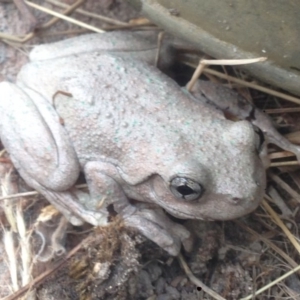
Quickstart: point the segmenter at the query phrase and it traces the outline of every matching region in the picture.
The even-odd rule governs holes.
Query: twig
[[[14,244],[13,236],[13,232],[12,231],[8,231],[4,229],[3,231],[4,241],[5,250],[8,258],[8,261],[9,271],[12,283],[12,287],[15,292],[19,289],[18,280],[17,263],[16,254],[16,250]]]
[[[197,278],[196,278],[189,268],[182,255],[183,254],[179,254],[178,257],[177,257],[181,265],[189,279],[198,287],[199,287],[206,293],[215,299],[220,300],[227,300],[221,296],[214,291],[208,287],[201,281]]]
[[[22,13],[23,17],[27,22],[29,26],[29,31],[32,31],[38,22],[37,20],[28,7],[23,0],[13,0],[19,11]]]
[[[24,43],[29,40],[35,36],[35,32],[32,32],[22,37],[19,36],[15,36],[8,34],[0,32],[0,38],[6,40],[8,40],[20,43]]]
[[[192,88],[202,73],[203,71],[206,67],[206,65],[200,61],[200,62],[193,74],[192,78],[191,79],[188,83],[187,86],[187,90],[190,91],[191,91]]]
[[[281,249],[273,243],[271,241],[255,231],[244,224],[242,222],[235,220],[234,222],[254,236],[258,239],[265,243],[265,244],[271,248],[278,254],[288,263],[290,264],[290,266],[294,268],[298,266],[298,264],[287,254]]]
[[[300,112],[300,107],[288,107],[286,108],[282,108],[268,109],[264,109],[264,112],[268,114],[275,114],[292,113],[296,113]]]
[[[300,270],[300,265],[298,265],[298,266],[285,274],[279,277],[272,282],[271,282],[255,292],[255,296],[259,295],[260,294],[271,287],[283,280],[285,279],[289,276]],[[250,295],[244,298],[239,299],[241,300],[249,300],[253,299],[253,294]]]
[[[229,81],[235,83],[239,84],[239,85],[257,90],[268,94],[297,104],[300,105],[300,99],[296,97],[267,88],[254,83],[248,82],[238,78],[230,76],[220,72],[207,68],[205,68],[203,72],[205,75],[205,73],[210,74]],[[182,62],[194,68],[196,68],[195,64],[190,62],[186,61],[183,60]]]
[[[279,186],[292,196],[297,202],[300,202],[300,195],[287,184],[278,176],[271,172],[269,172],[268,175],[272,180],[276,182]]]
[[[75,24],[79,26],[95,32],[101,33],[105,32],[103,30],[85,23],[69,17],[63,14],[68,14],[75,10],[78,6],[82,4],[85,0],[79,0],[67,9],[63,13],[59,13],[34,3],[24,0],[27,5],[44,12],[54,16],[51,20],[40,27],[41,29],[45,29],[49,27],[55,23],[59,20],[62,19],[71,23]],[[4,40],[8,40],[20,43],[24,43],[31,39],[35,36],[38,31],[33,31],[28,34],[22,37],[18,36],[14,36],[9,34],[3,33],[0,32],[0,38]]]
[[[1,157],[5,154],[6,150],[4,149],[3,148],[0,152],[0,157]]]
[[[7,199],[11,199],[20,197],[24,197],[31,196],[39,194],[37,191],[33,191],[31,192],[27,192],[14,194],[0,197],[0,201],[3,200]]]
[[[93,18],[106,22],[110,24],[124,26],[124,25],[128,25],[128,23],[119,21],[111,18],[99,15],[94,13],[88,12],[82,9],[78,9],[77,8],[76,13]],[[60,2],[53,0],[46,0],[46,2],[50,3],[56,6],[63,8],[67,8],[71,6],[69,6],[61,2]]]
[[[31,278],[32,254],[31,256],[30,241],[29,243],[31,233],[27,233],[21,202],[20,201],[17,205],[16,212],[16,218],[18,231],[20,239],[19,244],[20,242],[21,250],[22,272],[22,286],[29,283]]]
[[[299,254],[300,252],[300,245],[294,236],[281,220],[276,213],[267,202],[266,200],[263,200],[262,205],[272,218],[275,223],[276,224],[280,227],[290,241],[298,252]]]
[[[232,59],[224,60],[226,59],[220,60],[213,60],[201,59],[190,81],[187,85],[187,90],[190,91],[204,70],[208,65],[233,65],[250,64],[264,61],[267,59],[264,57],[258,57],[260,58],[244,59]]]
[[[287,161],[285,162],[274,162],[270,164],[270,167],[277,167],[290,166],[299,165],[299,162],[297,161]]]
[[[84,28],[88,29],[95,32],[101,33],[105,32],[103,30],[85,23],[77,20],[73,18],[66,16],[60,13],[56,12],[44,7],[28,1],[25,1],[28,5],[34,8],[49,14],[64,20],[77,25]]]
[[[86,1],[84,0],[77,0],[75,3],[70,6],[67,7],[65,11],[62,12],[62,14],[66,16],[70,14],[75,10]],[[38,29],[46,29],[50,27],[60,20],[61,19],[57,17],[53,17],[52,19],[45,23],[41,25]]]
[[[269,156],[270,159],[275,159],[282,158],[291,157],[295,156],[292,152],[286,151],[282,151],[278,152],[270,153]]]
[[[72,256],[78,252],[81,248],[88,245],[93,239],[92,237],[87,237],[87,238],[83,240],[67,254],[65,258],[54,267],[51,269],[43,273],[30,282],[30,283],[23,287],[13,294],[9,296],[4,298],[3,300],[16,300],[23,295],[31,288],[36,288],[48,277],[64,266]],[[97,236],[97,240],[98,239],[102,237]]]
[[[21,197],[25,197],[37,195],[40,194],[36,191],[30,191],[32,192],[27,192],[14,194],[0,197],[0,201],[3,200],[7,199],[11,199]],[[87,184],[82,184],[74,186],[79,189],[82,189],[87,187]]]
[[[160,57],[160,53],[162,44],[165,34],[165,32],[163,31],[159,33],[157,39],[157,50],[155,58],[155,64],[154,62],[155,67],[158,67]]]

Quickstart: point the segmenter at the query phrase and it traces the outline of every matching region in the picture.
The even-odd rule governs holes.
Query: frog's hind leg
[[[72,187],[65,191],[54,191],[44,187],[27,173],[25,170],[18,168],[18,163],[12,157],[12,160],[22,178],[23,178],[28,185],[32,187],[45,197],[59,212],[61,212],[70,223],[75,226],[79,226],[83,224],[83,221],[95,226],[103,225],[107,225],[107,213],[102,211],[101,212],[93,211],[88,210],[82,203],[88,203],[90,197],[88,193],[82,192],[76,188]]]
[[[53,190],[62,191],[67,189],[75,183],[78,177],[80,168],[78,160],[74,149],[63,126],[59,123],[59,118],[51,104],[39,94],[29,89],[21,89],[14,84],[7,82],[0,83],[0,137],[4,146],[19,168],[25,170],[29,177],[33,178],[40,184],[45,187]]]
[[[0,92],[1,96],[0,103],[0,137],[14,165],[27,184],[32,187],[45,196],[47,200],[57,208],[72,224],[77,225],[82,224],[82,220],[94,225],[98,225],[106,222],[106,215],[102,213],[98,213],[90,212],[80,203],[82,195],[73,187],[78,177],[80,168],[76,153],[63,126],[59,123],[59,118],[51,104],[39,94],[27,88],[21,90],[18,86],[7,82],[0,83]]]

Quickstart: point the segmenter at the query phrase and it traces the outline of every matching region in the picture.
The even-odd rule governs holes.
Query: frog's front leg
[[[263,131],[268,143],[272,143],[282,148],[295,154],[300,163],[300,147],[293,144],[285,138],[277,131],[268,115],[256,108],[243,97],[234,91],[219,84],[207,81],[198,80],[192,89],[191,93],[197,98],[201,100],[205,99],[209,103],[226,112],[240,119],[246,119]]]
[[[134,192],[129,192],[130,187],[125,183],[125,192],[121,183],[122,179],[119,174],[117,167],[110,163],[98,162],[94,161],[86,163],[84,170],[92,199],[88,208],[91,210],[95,209],[99,203],[106,203],[106,206],[112,204],[115,211],[123,217],[126,226],[137,229],[141,233],[172,255],[178,255],[182,243],[186,248],[190,247],[190,234],[182,225],[172,222],[161,209],[156,206],[151,208],[149,204],[131,205],[127,197],[127,193],[134,195]]]
[[[78,201],[78,197],[72,188],[78,177],[80,168],[76,153],[63,126],[59,123],[59,118],[56,112],[48,101],[44,99],[41,95],[29,89],[22,90],[17,86],[11,83],[5,82],[0,83],[0,137],[4,146],[9,153],[12,161],[14,165],[28,185],[34,188],[46,197],[58,210],[62,212],[71,223],[78,225],[82,223],[76,216],[94,225],[98,225],[103,216],[102,214],[95,219],[95,213],[92,217]]]

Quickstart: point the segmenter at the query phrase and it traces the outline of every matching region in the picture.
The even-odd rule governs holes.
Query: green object
[[[251,58],[265,56],[269,59],[265,62],[238,66],[261,80],[296,94],[300,96],[300,51],[299,47],[300,35],[300,7],[298,1],[266,0],[221,0],[141,0],[130,0],[144,15],[167,31],[193,44],[203,52],[220,59]]]

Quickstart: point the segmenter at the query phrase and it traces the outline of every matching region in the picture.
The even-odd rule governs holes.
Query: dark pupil
[[[194,193],[194,190],[187,186],[184,185],[182,186],[177,187],[177,191],[184,196],[189,195]]]

